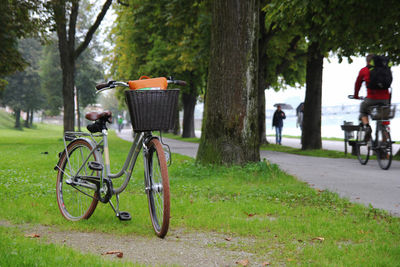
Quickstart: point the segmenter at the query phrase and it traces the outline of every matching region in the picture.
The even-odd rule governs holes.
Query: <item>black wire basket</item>
[[[177,114],[178,101],[179,93],[179,89],[170,89],[168,90],[133,90],[125,91],[126,100],[130,114],[132,126],[135,131],[150,131],[169,130],[175,128],[175,118]]]
[[[380,106],[374,107],[371,111],[371,118],[374,120],[388,120],[394,118],[396,111],[396,105],[392,105],[388,106]]]

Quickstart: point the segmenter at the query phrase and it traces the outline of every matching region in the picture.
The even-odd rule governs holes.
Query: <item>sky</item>
[[[342,63],[339,64],[337,58],[324,59],[323,81],[322,87],[322,106],[353,105],[358,105],[360,101],[348,99],[348,95],[353,94],[355,81],[360,69],[366,66],[366,62],[364,57],[353,58],[353,61],[350,65],[345,58]],[[300,102],[304,101],[305,95],[305,89],[304,87],[300,89],[290,88],[286,90],[278,92],[274,92],[273,90],[266,90],[266,109],[274,109],[273,104],[278,103],[286,103],[291,104],[294,108],[297,107]],[[392,103],[400,103],[400,66],[391,67],[393,76],[392,89],[393,87],[392,99]],[[360,95],[366,95],[366,90],[364,84],[360,91]]]

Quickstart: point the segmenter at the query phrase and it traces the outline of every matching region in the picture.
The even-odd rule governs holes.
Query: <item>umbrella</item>
[[[283,103],[277,103],[273,105],[275,106],[273,107],[281,106],[282,109],[286,109],[290,110],[294,108],[289,104]]]

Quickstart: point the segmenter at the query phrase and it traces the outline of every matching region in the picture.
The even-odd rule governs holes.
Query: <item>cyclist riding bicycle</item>
[[[364,100],[360,105],[360,119],[365,129],[365,141],[369,141],[371,137],[372,130],[369,124],[368,116],[370,112],[369,107],[379,105],[386,105],[390,104],[390,98],[391,96],[389,90],[390,85],[385,88],[373,88],[373,85],[371,85],[371,70],[375,67],[374,56],[373,54],[369,54],[366,58],[367,65],[359,71],[359,73],[355,83],[354,92],[354,98],[359,99],[359,93],[362,83],[365,82],[367,89],[367,96]]]

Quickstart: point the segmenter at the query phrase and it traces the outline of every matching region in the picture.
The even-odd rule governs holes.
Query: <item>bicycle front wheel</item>
[[[363,131],[362,126],[360,126],[360,128],[358,132],[357,133],[357,137],[356,141],[355,146],[357,157],[359,161],[362,165],[366,165],[368,162],[370,154],[370,147],[368,144],[368,142],[365,142],[364,139],[363,135],[361,134],[364,130]]]
[[[67,153],[63,153],[61,157],[58,171],[56,189],[58,206],[61,213],[67,220],[76,221],[83,219],[88,219],[93,213],[98,203],[98,195],[94,189],[95,185],[84,180],[83,177],[87,176],[98,177],[100,172],[91,170],[87,167],[87,162],[92,161],[96,161],[96,155],[93,153],[91,154],[92,147],[90,143],[83,139],[77,139],[69,144],[67,148]]]
[[[170,212],[170,196],[168,172],[165,154],[159,139],[152,139],[147,146],[148,150],[148,154],[146,158],[146,163],[147,169],[145,172],[145,187],[147,196],[150,215],[153,227],[157,236],[163,238],[167,234],[169,226]]]
[[[381,126],[379,130],[378,131],[376,143],[377,147],[376,146],[377,159],[380,167],[385,170],[389,169],[392,161],[392,146],[391,137],[389,132],[386,128],[385,126]]]

